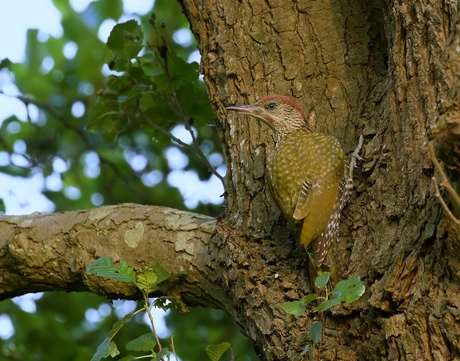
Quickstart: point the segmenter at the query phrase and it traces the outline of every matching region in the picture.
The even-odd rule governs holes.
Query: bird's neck
[[[309,128],[305,127],[300,127],[298,128],[290,129],[289,131],[285,131],[275,130],[274,133],[275,147],[277,147],[283,140],[291,135],[296,133],[303,132],[313,133]]]

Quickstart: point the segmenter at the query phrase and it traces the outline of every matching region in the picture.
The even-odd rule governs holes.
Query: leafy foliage
[[[154,327],[153,318],[151,314],[151,305],[149,305],[149,293],[158,289],[158,283],[162,282],[172,277],[184,275],[183,273],[174,275],[169,273],[162,266],[155,266],[149,267],[136,271],[131,267],[127,265],[125,261],[121,261],[119,266],[114,265],[113,260],[107,257],[103,257],[90,264],[87,268],[87,274],[94,274],[101,277],[107,277],[117,281],[134,283],[142,293],[144,301],[143,308],[131,313],[126,314],[122,319],[114,323],[113,327],[104,340],[98,347],[91,361],[99,361],[104,358],[117,356],[120,353],[113,339],[125,324],[141,311],[145,311],[148,315],[151,322],[151,331],[129,341],[126,345],[127,351],[149,352],[148,356],[151,356],[153,360],[170,360],[170,352],[168,348],[163,348]],[[145,357],[147,356],[126,355],[125,357]]]
[[[127,265],[126,261],[120,261],[120,265],[116,266],[111,258],[107,257],[101,257],[87,267],[86,272],[91,275],[94,274],[100,277],[107,277],[114,280],[124,282],[133,283],[142,291],[148,294],[157,290],[158,290],[158,284],[172,277],[179,277],[185,275],[185,271],[175,274],[171,274],[160,265],[149,266],[138,271]]]
[[[301,300],[283,303],[282,307],[286,313],[299,316],[307,310],[307,306],[316,301],[321,301],[318,305],[312,308],[312,312],[325,312],[331,308],[342,303],[352,303],[358,300],[365,292],[365,287],[358,275],[348,279],[339,281],[330,292],[328,286],[331,274],[328,272],[324,272],[316,278],[315,285],[319,290],[325,294],[324,296],[314,293],[304,296]],[[318,348],[322,337],[323,323],[316,321],[310,326],[309,337],[311,344],[307,344],[301,354],[303,355],[309,351],[311,346]]]
[[[118,19],[122,14],[122,1],[114,0],[109,7],[97,2],[90,3],[85,11],[79,14],[66,3],[55,1],[62,13],[64,36],[43,41],[36,30],[29,30],[26,63],[13,65],[8,59],[0,60],[4,72],[10,70],[14,75],[15,83],[24,95],[16,97],[28,108],[30,118],[25,122],[13,116],[0,123],[0,144],[11,160],[0,165],[0,172],[24,178],[42,176],[44,184],[43,195],[51,201],[49,210],[63,210],[82,209],[100,205],[128,202],[163,205],[187,210],[180,192],[168,182],[168,175],[178,169],[165,157],[172,149],[184,159],[179,170],[196,175],[196,179],[211,180],[212,174],[205,158],[212,157],[213,168],[220,167],[220,172],[224,172],[220,141],[212,125],[214,116],[207,97],[204,84],[199,78],[198,64],[186,62],[193,51],[197,51],[194,42],[184,46],[173,40],[174,34],[188,25],[177,3],[164,0],[155,1],[155,17],[147,16],[120,24],[114,28],[107,45],[100,41],[97,35],[100,24],[108,17]],[[168,135],[187,126],[194,134],[196,143],[182,147]],[[200,202],[190,202],[189,208],[201,213],[217,215],[222,211],[220,207],[205,199]],[[73,58],[64,56],[64,48],[70,44],[77,50]],[[107,70],[106,62],[114,70],[107,79],[101,69]],[[24,153],[16,153],[18,143],[27,145]]]
[[[99,276],[107,277],[118,281],[125,282],[135,282],[136,275],[133,269],[127,265],[125,261],[121,261],[119,266],[115,266],[112,259],[108,257],[101,257],[87,267],[87,273],[91,275],[92,274]]]
[[[143,334],[133,339],[129,340],[126,344],[126,350],[134,352],[147,352],[147,355],[138,355],[128,354],[121,359],[125,360],[132,360],[136,358],[152,357],[152,360],[171,360],[171,351],[166,347],[161,347],[161,342],[155,330],[151,308],[156,306],[181,311],[187,310],[185,304],[176,298],[164,296],[154,301],[150,304],[148,296],[151,291],[158,289],[158,283],[166,280],[172,277],[180,277],[185,273],[171,274],[162,267],[157,265],[149,267],[136,271],[122,260],[119,266],[115,265],[112,259],[106,257],[102,257],[87,267],[87,273],[96,275],[102,277],[108,277],[116,281],[126,282],[130,282],[136,285],[142,293],[144,301],[143,308],[125,315],[121,319],[114,323],[107,336],[98,347],[91,361],[99,361],[105,358],[118,356],[120,352],[114,339],[118,332],[131,320],[142,311],[146,312],[151,323],[151,332]],[[207,354],[212,361],[219,361],[228,349],[230,349],[233,361],[233,353],[228,342],[221,342],[220,344],[208,345],[205,350]],[[143,275],[142,280],[148,279],[147,282],[139,282],[139,275]],[[174,344],[171,337],[171,344],[174,351]]]
[[[215,345],[208,345],[206,348],[206,352],[211,360],[212,361],[219,361],[224,353],[230,348],[230,344],[226,342],[225,342]]]

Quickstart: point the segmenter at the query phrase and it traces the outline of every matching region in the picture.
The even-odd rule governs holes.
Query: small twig
[[[450,184],[444,171],[442,167],[436,158],[435,159],[433,148],[432,150],[432,146],[430,143],[428,151],[430,158],[434,165],[437,171],[441,177],[442,182],[441,180],[440,186],[444,187],[445,188],[456,203],[456,204],[460,206],[460,198],[459,196]]]
[[[447,214],[450,219],[456,224],[460,226],[460,220],[457,219],[449,209],[447,205],[441,195],[439,189],[437,182],[435,177],[432,177],[432,182],[435,188],[435,195],[438,199],[442,207]]]
[[[205,163],[210,171],[218,178],[224,183],[224,177],[219,174],[216,169],[212,166],[207,158],[201,150],[201,149],[191,145],[184,142],[180,139],[174,136],[173,134],[157,124],[151,121],[144,112],[140,108],[138,110],[146,122],[150,125],[155,129],[159,131],[168,137],[172,140],[185,148],[190,150],[197,154]],[[127,114],[129,116],[131,115]]]
[[[153,307],[153,302],[151,306],[150,307],[148,299],[148,295],[145,291],[144,296],[144,306],[148,315],[152,329],[153,333],[154,333],[157,344],[159,348],[160,351],[162,348],[160,341],[155,328],[154,323],[153,317],[150,311],[151,307]]]
[[[174,335],[172,335],[171,338],[171,345],[170,345],[176,360],[177,361],[178,361],[178,357],[175,349],[174,342]]]
[[[169,88],[171,96],[172,96],[173,102],[170,106],[173,111],[179,119],[181,119],[186,129],[191,135],[192,141],[193,146],[188,145],[188,148],[193,150],[205,163],[211,172],[218,177],[224,184],[224,177],[221,176],[209,162],[207,158],[204,154],[198,142],[194,132],[189,121],[184,113],[176,94],[176,91],[172,88],[172,84],[169,72],[167,65],[167,57],[165,53],[164,59],[165,61],[163,66],[164,66],[165,73],[168,78],[169,82]]]
[[[231,357],[231,361],[234,361],[235,360],[234,353],[232,347],[228,348],[230,349]]]
[[[428,144],[428,152],[429,156],[441,178],[440,186],[444,187],[448,192],[452,198],[455,203],[460,206],[460,198],[456,192],[450,184],[444,171],[441,165],[436,158],[433,151],[432,144]],[[457,219],[450,210],[441,195],[436,178],[433,175],[432,182],[435,188],[435,195],[438,199],[442,207],[450,219],[458,226],[460,226],[460,220]]]

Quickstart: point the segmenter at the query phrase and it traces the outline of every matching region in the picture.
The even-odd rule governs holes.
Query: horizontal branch
[[[198,214],[161,207],[130,204],[123,204],[115,206],[107,206],[88,210],[56,213],[52,214],[36,213],[25,216],[0,216],[0,300],[31,292],[48,291],[88,291],[111,298],[135,298],[140,297],[134,286],[86,274],[86,267],[96,259],[105,256],[110,257],[116,262],[124,260],[136,269],[156,264],[160,264],[170,272],[175,273],[183,270],[187,271],[187,275],[178,281],[174,280],[161,287],[162,294],[177,294],[190,303],[218,306],[218,296],[224,297],[218,284],[211,284],[207,275],[213,273],[206,265],[206,261],[209,257],[207,246],[216,226],[216,219]]]

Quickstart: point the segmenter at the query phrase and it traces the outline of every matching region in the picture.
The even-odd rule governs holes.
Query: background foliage
[[[138,42],[150,45],[140,53],[145,60],[128,62],[112,47],[112,52],[97,36],[100,25],[107,19],[124,22],[130,19],[123,17],[123,2],[118,0],[92,2],[81,14],[77,12],[64,0],[53,0],[62,17],[63,37],[57,38],[49,37],[45,39],[35,30],[28,31],[26,61],[15,65],[3,59],[0,66],[2,72],[9,72],[23,95],[21,99],[28,110],[29,118],[25,123],[13,116],[0,123],[1,173],[43,182],[43,192],[55,211],[90,208],[95,206],[127,202],[162,205],[191,210],[215,216],[221,213],[222,206],[207,199],[184,199],[183,184],[178,190],[178,182],[191,182],[186,186],[194,189],[200,181],[216,184],[217,176],[212,176],[208,166],[194,152],[179,146],[154,126],[158,125],[189,143],[190,137],[184,129],[189,125],[196,136],[198,146],[209,161],[222,175],[225,171],[219,140],[213,127],[213,116],[202,81],[198,79],[198,65],[186,63],[196,51],[195,42],[178,41],[178,31],[188,30],[188,24],[177,3],[169,0],[156,0],[154,7],[155,20],[148,14],[137,19],[146,37]],[[18,299],[0,302],[0,315],[7,315],[14,324],[14,334],[6,339],[0,339],[0,360],[89,360],[113,323],[133,306],[122,301],[117,312],[105,299],[90,294],[49,293],[37,296],[28,312]],[[221,311],[200,308],[184,315],[168,314],[167,325],[175,337],[175,345],[181,360],[206,360],[205,346],[227,340],[242,360],[256,359],[250,344]],[[119,344],[145,332],[147,327],[142,319],[138,319],[117,335]],[[163,68],[151,65],[156,61],[163,62]],[[171,66],[175,64],[180,64],[175,74]],[[177,109],[182,109],[183,117],[177,116]],[[105,111],[111,111],[115,116],[106,116]],[[163,71],[167,58],[169,69]],[[151,61],[146,61],[149,50]],[[189,178],[180,178],[184,173]]]

